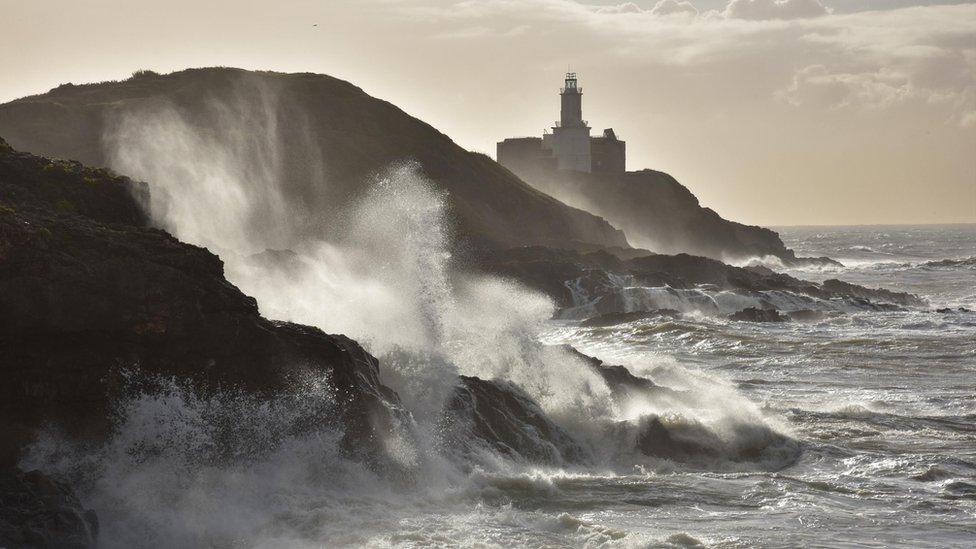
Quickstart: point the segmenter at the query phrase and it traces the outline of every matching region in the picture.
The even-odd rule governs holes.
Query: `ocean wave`
[[[971,434],[976,433],[976,414],[948,415],[927,415],[913,416],[873,410],[870,407],[858,404],[849,404],[831,411],[824,411],[806,410],[799,408],[792,408],[789,413],[795,421],[814,423],[825,421],[858,421],[877,427],[899,431],[916,431],[925,429],[956,434]]]
[[[936,269],[976,269],[976,256],[963,259],[945,259],[925,262],[920,266]]]

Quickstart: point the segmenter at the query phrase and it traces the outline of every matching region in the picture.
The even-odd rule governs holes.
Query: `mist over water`
[[[101,519],[103,546],[507,546],[798,546],[822,540],[825,527],[853,539],[890,541],[923,536],[949,546],[974,533],[976,477],[976,410],[964,400],[976,368],[970,336],[976,335],[976,318],[967,313],[942,318],[929,311],[886,313],[846,309],[815,323],[774,326],[731,322],[723,317],[741,303],[703,287],[680,295],[657,289],[635,290],[634,307],[672,300],[683,315],[588,329],[569,321],[551,321],[556,307],[546,298],[507,280],[461,273],[451,254],[452,235],[446,197],[409,162],[386,167],[343,212],[312,211],[283,190],[296,171],[283,158],[305,157],[304,184],[327,196],[332,183],[311,129],[288,134],[300,120],[286,114],[277,91],[243,79],[231,100],[212,101],[203,126],[172,104],[153,104],[119,118],[106,141],[113,169],[151,184],[153,222],[185,241],[208,247],[224,259],[227,278],[256,299],[263,315],[351,336],[379,358],[382,381],[397,392],[413,421],[384,441],[388,457],[411,473],[397,479],[341,457],[338,427],[317,420],[330,414],[336,401],[327,377],[307,379],[297,390],[265,400],[231,391],[206,398],[172,380],[117,404],[117,432],[102,448],[70,447],[53,432],[34,445],[25,464],[70,477]],[[536,402],[546,418],[573,436],[588,458],[578,465],[533,466],[483,447],[465,456],[441,451],[439,420],[462,375],[510,382]],[[604,381],[581,360],[556,345],[567,343],[671,389],[654,397],[614,398]],[[635,449],[636,435],[652,420],[708,452],[684,460],[649,457]],[[864,235],[843,239],[854,247]]]

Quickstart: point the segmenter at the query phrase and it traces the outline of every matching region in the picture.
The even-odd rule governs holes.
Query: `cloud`
[[[800,19],[824,16],[829,14],[829,10],[817,0],[730,0],[725,9],[724,14],[727,18],[753,20],[783,20]]]
[[[808,66],[795,72],[791,86],[780,92],[779,96],[795,106],[813,106],[818,108],[837,109],[849,107],[873,109],[884,109],[917,95],[906,76],[884,69],[874,72],[853,73],[847,72],[833,72],[824,65],[819,64]]]
[[[930,5],[868,11],[840,6],[848,0],[792,1],[691,0],[697,17],[683,0],[340,0],[295,3],[284,11],[277,4],[257,2],[252,10],[233,10],[234,0],[178,0],[146,12],[144,26],[113,17],[125,0],[100,0],[97,10],[68,3],[61,9],[46,9],[58,0],[21,3],[42,25],[15,25],[0,17],[0,47],[30,42],[29,30],[42,27],[51,32],[24,56],[0,56],[0,74],[25,74],[24,79],[0,79],[0,88],[11,97],[52,87],[59,82],[32,77],[29,67],[45,66],[61,80],[98,80],[130,74],[133,63],[161,71],[203,65],[240,65],[251,68],[329,73],[351,81],[442,130],[467,148],[492,152],[499,137],[539,134],[559,112],[553,95],[568,64],[581,73],[587,90],[586,117],[628,140],[628,166],[667,169],[692,186],[703,202],[734,218],[787,222],[888,222],[914,220],[973,220],[971,196],[976,167],[971,158],[976,143],[976,20],[972,5]],[[916,215],[911,208],[933,196],[916,194],[920,178],[930,178],[947,198]],[[141,38],[123,55],[103,55],[117,49],[110,38],[129,34],[137,27]],[[878,213],[877,196],[905,196],[905,210]],[[217,19],[231,21],[218,41],[208,30]],[[175,33],[177,42],[207,37],[196,49],[172,48]],[[159,23],[174,13],[184,14],[175,27]],[[77,29],[98,27],[104,31],[79,38]],[[860,6],[881,4],[883,0],[850,0]],[[829,200],[832,191],[845,194],[845,201]],[[306,31],[284,32],[279,24]],[[758,192],[772,198],[755,201]]]
[[[690,2],[681,0],[660,0],[651,10],[652,14],[660,16],[680,15],[689,16],[694,16],[699,14],[698,10]]]
[[[607,6],[601,6],[594,9],[598,13],[643,13],[643,10],[637,5],[631,2],[627,2],[622,4]]]

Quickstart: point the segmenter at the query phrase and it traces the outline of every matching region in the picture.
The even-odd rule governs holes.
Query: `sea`
[[[598,478],[554,480],[553,494],[540,509],[559,508],[582,523],[619,532],[639,546],[782,547],[976,547],[976,311],[976,225],[776,227],[786,245],[802,256],[832,257],[845,267],[779,269],[799,278],[818,281],[834,278],[861,285],[914,293],[927,300],[929,307],[893,312],[849,311],[814,322],[770,323],[731,322],[719,316],[693,314],[600,328],[554,327],[549,337],[611,362],[640,366],[654,379],[679,369],[729,387],[761,410],[801,444],[799,459],[774,470],[724,472],[679,470]],[[566,540],[568,546],[583,540]]]
[[[704,287],[695,297],[642,288],[645,304],[659,297],[680,313],[612,325],[584,326],[577,319],[547,320],[533,337],[546,345],[568,345],[611,364],[620,364],[681,396],[633,402],[612,412],[620,423],[655,416],[674,437],[699,443],[709,450],[700,456],[652,457],[609,447],[619,442],[592,433],[610,428],[606,419],[596,420],[585,437],[595,458],[587,465],[537,466],[487,454],[461,465],[402,439],[388,444],[416,474],[409,479],[390,480],[338,456],[337,433],[278,439],[272,448],[231,461],[209,459],[215,431],[226,433],[226,424],[253,425],[241,433],[287,432],[291,403],[258,402],[241,395],[202,399],[180,389],[134,399],[120,408],[121,424],[111,443],[101,448],[71,448],[54,436],[40,440],[24,463],[74,480],[83,502],[99,514],[102,547],[772,547],[976,547],[976,260],[976,225],[922,226],[782,227],[776,229],[799,256],[829,256],[844,265],[790,269],[769,265],[799,278],[820,281],[832,278],[867,286],[915,293],[928,305],[895,311],[828,302],[792,301],[789,296],[770,296],[781,307],[822,309],[824,315],[803,322],[761,323],[730,321],[728,299]],[[570,430],[580,418],[566,409],[592,407],[599,394],[561,405],[552,401],[542,407]],[[411,387],[391,381],[407,402]],[[386,368],[392,355],[377,352]]]

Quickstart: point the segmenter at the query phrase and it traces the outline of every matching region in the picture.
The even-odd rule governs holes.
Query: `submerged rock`
[[[948,307],[944,308],[938,308],[935,312],[942,314],[968,313],[974,312],[968,308],[962,307],[958,307],[957,309],[953,309]]]
[[[0,547],[18,548],[22,547],[80,549],[94,547],[98,533],[98,521],[94,512],[83,508],[78,499],[67,485],[51,479],[38,471],[25,472],[10,467],[0,469]]]
[[[946,259],[935,261],[931,261],[921,264],[925,267],[944,268],[976,268],[976,257],[969,257],[971,258],[959,259]]]
[[[729,319],[735,321],[762,322],[787,322],[791,319],[774,309],[761,309],[750,307],[741,310],[729,316]]]

